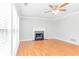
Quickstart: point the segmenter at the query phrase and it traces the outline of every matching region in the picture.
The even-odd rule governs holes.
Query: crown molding
[[[46,20],[55,21],[59,20],[63,18],[69,17],[73,15],[79,14],[79,12],[77,11],[75,12],[64,15],[60,17],[59,16],[57,17],[51,18],[53,17],[34,17],[30,16],[28,17],[24,16],[20,16],[20,18],[24,18],[31,19],[29,18],[38,19],[39,18],[41,20]]]
[[[67,14],[62,17],[55,18],[57,19],[54,21],[60,20],[64,18],[66,18],[74,15],[79,14],[79,11],[78,11],[71,13]]]

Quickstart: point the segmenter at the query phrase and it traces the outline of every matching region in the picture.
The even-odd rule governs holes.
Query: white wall
[[[11,4],[10,3],[0,3],[0,56],[11,56],[12,53],[14,55],[16,54],[17,48],[19,44],[19,18],[15,9],[15,6],[11,6]],[[11,25],[14,25],[12,26],[12,30],[11,30]],[[11,9],[13,7],[13,10]],[[12,18],[11,18],[11,15],[12,15]],[[11,11],[12,10],[12,11]],[[13,12],[12,11],[13,11]],[[11,12],[12,12],[12,13]],[[13,15],[12,14],[13,14]],[[13,19],[12,19],[13,18]],[[11,23],[12,22],[12,23]]]
[[[10,3],[0,3],[0,56],[11,56],[11,4]],[[5,34],[3,35],[3,34]],[[3,36],[3,37],[2,37]]]
[[[45,28],[46,30],[46,38],[60,38],[60,39],[74,42],[79,43],[79,14],[77,13],[73,14],[72,14],[68,16],[67,16],[55,21],[51,21],[47,19],[41,18],[35,18],[31,17],[30,19],[30,17],[26,18],[22,17],[21,19],[20,17],[20,39],[23,40],[30,40],[34,37],[32,37],[33,33],[33,28],[35,27],[36,28],[40,27],[41,28]]]
[[[37,28],[38,30],[38,28],[43,29],[45,29],[45,35],[46,33],[45,38],[49,38],[53,37],[54,33],[54,29],[53,22],[52,22],[49,20],[44,18],[34,17],[21,17],[20,20],[20,40],[28,40],[26,41],[31,40],[33,40],[33,29]],[[51,28],[51,26],[52,26],[52,27]]]
[[[12,23],[13,21],[12,26],[13,24],[12,29],[12,40],[13,44],[12,49],[13,47],[12,51],[13,49],[12,53],[13,51],[13,55],[16,55],[19,44],[19,16],[17,15],[17,11],[15,5],[13,3],[12,7],[13,11],[12,9],[13,15],[13,19]]]
[[[79,13],[77,11],[77,13],[69,15],[70,16],[64,17],[62,18],[57,21],[55,21],[55,25],[56,27],[55,26],[56,31],[56,35],[55,36],[62,39],[69,41],[73,41],[74,42],[79,43]]]

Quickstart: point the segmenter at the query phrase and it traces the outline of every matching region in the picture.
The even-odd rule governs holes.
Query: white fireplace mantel
[[[32,37],[33,35],[33,40],[35,40],[34,35],[36,34],[34,32],[37,31],[44,31],[44,38],[46,38],[46,29],[45,28],[35,27],[37,28],[33,28],[33,34]]]

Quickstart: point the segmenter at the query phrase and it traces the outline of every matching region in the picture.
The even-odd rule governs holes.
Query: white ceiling
[[[28,17],[35,17],[48,18],[58,19],[64,16],[73,14],[79,11],[79,4],[77,3],[71,3],[68,5],[64,7],[68,10],[65,12],[60,12],[59,14],[55,15],[54,16],[51,12],[47,13],[44,12],[49,10],[48,4],[49,6],[49,3],[29,3],[26,5],[25,5],[22,3],[17,3],[14,5],[16,5],[19,15],[19,16]]]

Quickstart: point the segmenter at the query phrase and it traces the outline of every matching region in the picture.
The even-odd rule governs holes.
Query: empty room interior
[[[79,4],[77,3],[14,3],[13,6],[13,12],[14,23],[15,23],[19,22],[17,23],[19,24],[18,27],[14,25],[12,25],[20,29],[19,30],[18,38],[15,40],[15,37],[14,39],[15,41],[13,41],[13,51],[16,56],[79,56]],[[18,18],[19,19],[14,19],[17,17],[15,17],[15,13],[17,14]],[[18,35],[14,33],[13,35],[16,37]],[[18,20],[16,22],[14,20]]]

